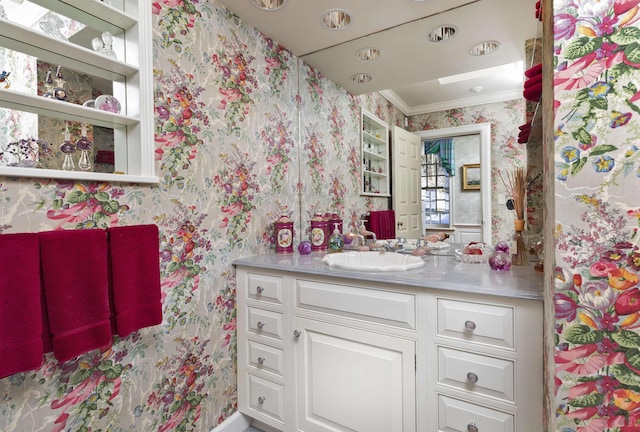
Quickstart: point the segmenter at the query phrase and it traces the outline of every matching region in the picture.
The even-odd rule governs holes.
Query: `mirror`
[[[473,241],[483,241],[491,244],[491,216],[492,212],[491,197],[491,124],[485,123],[456,127],[417,132],[422,142],[444,138],[453,138],[452,143],[455,148],[455,160],[454,175],[449,177],[450,185],[449,192],[451,199],[450,212],[450,219],[439,223],[423,214],[423,230],[440,231],[448,232],[453,239],[453,243],[467,243]],[[426,206],[424,192],[421,200]],[[445,223],[449,223],[445,230],[441,225]],[[479,185],[474,179],[479,178]]]
[[[516,143],[519,125],[530,120],[536,104],[523,103],[507,115],[502,108],[487,107],[486,112],[461,109],[477,105],[502,104],[509,100],[522,100],[524,73],[527,64],[533,64],[541,58],[538,43],[531,43],[541,36],[543,26],[535,17],[535,1],[525,1],[517,3],[491,0],[467,3],[441,14],[425,18],[301,57],[304,61],[315,67],[349,91],[356,94],[381,90],[383,95],[393,102],[409,119],[409,130],[421,135],[427,128],[430,135],[456,123],[487,122],[500,123],[492,133],[495,141],[491,148],[485,143],[485,154],[490,162],[482,164],[486,187],[479,192],[464,191],[458,186],[451,206],[455,209],[457,205],[456,199],[474,194],[482,198],[482,217],[477,229],[482,232],[482,240],[492,243],[511,235],[510,221],[514,217],[505,205],[504,187],[500,180],[491,179],[491,170],[498,172],[509,168],[514,158],[526,157],[538,172],[542,170],[542,152],[540,143],[526,146]],[[459,33],[456,37],[441,44],[432,44],[423,38],[427,30],[442,24],[451,24]],[[500,48],[489,55],[474,57],[467,54],[471,41],[479,37],[500,40]],[[361,46],[384,47],[384,58],[365,64],[353,55]],[[354,83],[349,76],[356,70],[368,73],[374,78],[368,83]],[[496,65],[512,65],[520,61],[518,68],[502,68],[516,73],[514,78],[498,75]],[[476,240],[465,226],[456,240],[462,242]],[[448,77],[451,84],[441,84],[438,78]],[[433,120],[433,117],[451,116],[447,121]],[[401,184],[394,171],[393,184]],[[479,86],[483,88],[478,93],[469,92]],[[500,39],[511,32],[513,39]],[[501,37],[496,34],[489,26],[499,30]],[[391,66],[382,63],[391,57]],[[492,148],[495,159],[491,161]],[[455,112],[445,112],[454,108]],[[477,224],[471,221],[468,226]]]
[[[529,107],[511,105],[494,109],[503,116],[497,119],[484,112],[460,109],[476,105],[517,100],[522,101],[524,68],[533,58],[524,54],[527,41],[542,37],[542,25],[536,17],[536,0],[459,0],[401,1],[377,0],[357,1],[344,5],[354,16],[351,27],[338,31],[328,31],[319,24],[319,17],[332,5],[325,2],[289,2],[281,9],[266,12],[258,9],[250,1],[218,0],[225,6],[263,33],[288,49],[305,63],[352,94],[359,95],[379,92],[391,102],[409,122],[401,125],[412,131],[449,127],[458,124],[489,122],[499,126],[492,132],[498,149],[492,148],[494,170],[499,171],[521,154],[523,146],[517,147],[516,139],[520,123],[529,119]],[[494,237],[503,238],[514,230],[506,223],[511,217],[508,210],[496,202],[497,197],[493,195],[493,222],[504,226],[494,227]],[[490,54],[481,56],[468,54],[472,46],[486,40],[499,41],[500,47]],[[455,37],[433,43],[426,37],[442,24],[456,29]],[[379,48],[383,56],[375,60],[365,62],[357,57],[357,51],[367,47]],[[446,121],[434,120],[433,113],[456,109]],[[501,183],[492,178],[492,186],[497,193],[503,190]],[[370,80],[352,79],[355,74],[368,73]],[[383,120],[400,125],[402,116],[394,114],[394,119]],[[499,72],[515,72],[515,79],[502,76]],[[534,149],[542,160],[541,145]],[[439,78],[447,78],[448,84],[441,84]],[[467,116],[461,123],[456,116]],[[471,93],[479,88],[480,93]]]

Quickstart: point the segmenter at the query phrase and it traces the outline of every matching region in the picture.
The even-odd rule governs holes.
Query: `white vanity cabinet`
[[[417,338],[416,327],[416,297],[415,293],[368,288],[357,284],[347,284],[324,280],[295,278],[293,313],[295,340],[292,347],[295,361],[296,422],[298,431],[310,432],[339,431],[399,432],[416,430],[416,390],[415,365]]]
[[[303,432],[419,432],[538,432],[542,430],[542,301],[446,291],[381,281],[369,281],[237,265],[238,353],[238,399],[240,412],[277,430]]]
[[[432,329],[433,343],[429,345],[427,360],[433,367],[433,373],[429,377],[434,390],[428,409],[430,417],[438,420],[429,430],[447,432],[533,432],[542,431],[543,370],[542,347],[542,302],[536,301],[472,295],[454,296],[439,292],[433,295],[433,313],[428,318],[428,328]]]

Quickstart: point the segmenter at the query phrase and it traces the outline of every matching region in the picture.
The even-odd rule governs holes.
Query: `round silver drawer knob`
[[[296,338],[300,337],[301,333],[302,332],[298,330],[294,330],[294,332],[293,333]]]
[[[260,286],[257,286],[256,289],[257,293],[261,294],[262,293],[264,292],[264,287]]]
[[[258,357],[257,361],[260,365],[264,364],[265,360],[265,358],[263,357]]]
[[[258,404],[262,405],[266,399],[266,397],[265,396],[261,396],[259,397],[258,398]]]
[[[257,322],[257,326],[260,330],[261,329],[265,326],[265,323],[260,321]]]
[[[478,379],[478,375],[472,372],[468,372],[470,373],[467,373],[467,378],[468,382],[473,383],[477,383]]]
[[[473,423],[469,423],[467,426],[467,432],[479,432],[479,430],[478,426]]]
[[[472,321],[466,321],[464,325],[467,330],[472,331],[476,329],[476,324]]]

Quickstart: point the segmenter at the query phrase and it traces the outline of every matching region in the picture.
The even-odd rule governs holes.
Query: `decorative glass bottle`
[[[78,167],[83,171],[88,171],[92,168],[91,159],[89,155],[89,151],[92,147],[92,142],[88,139],[87,134],[87,127],[85,123],[82,123],[81,128],[81,136],[76,142],[77,149],[81,150],[80,157],[78,163]]]
[[[60,145],[60,149],[64,155],[64,160],[62,165],[62,169],[65,170],[70,171],[75,169],[75,166],[72,155],[76,150],[76,144],[71,141],[70,133],[67,125],[64,132],[64,142]]]

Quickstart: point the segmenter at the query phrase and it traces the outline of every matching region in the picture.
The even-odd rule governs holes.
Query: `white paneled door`
[[[423,236],[421,201],[421,141],[420,137],[395,125],[392,132],[393,144],[392,142],[393,151],[392,155],[393,165],[392,197],[396,221],[396,237],[403,237],[409,239],[419,238]]]

